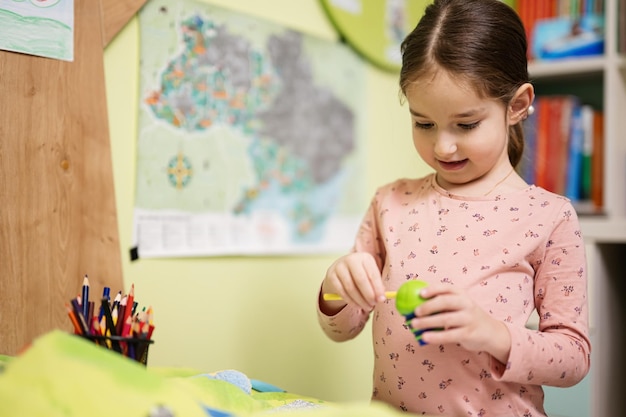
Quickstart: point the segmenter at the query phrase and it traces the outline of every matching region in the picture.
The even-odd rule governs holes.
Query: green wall
[[[152,305],[155,311],[155,343],[150,350],[150,366],[190,367],[206,372],[237,368],[252,378],[264,380],[294,392],[333,401],[367,401],[370,395],[372,356],[369,329],[356,340],[340,344],[328,340],[319,330],[315,313],[317,290],[327,268],[336,256],[270,257],[235,257],[180,259],[148,259],[130,262],[128,250],[132,245],[138,76],[138,24],[136,19],[129,23],[105,50],[107,92],[119,228],[125,285],[135,284],[136,296],[143,303]],[[412,146],[409,115],[398,99],[397,75],[383,72],[363,62],[367,69],[367,171],[363,172],[371,195],[376,186],[399,177],[423,175],[429,170],[419,159]],[[207,3],[222,5],[277,22],[301,31],[331,40],[339,39],[316,0],[237,0],[207,0]]]

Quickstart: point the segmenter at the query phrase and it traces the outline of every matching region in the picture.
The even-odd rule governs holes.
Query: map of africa
[[[349,249],[364,209],[362,169],[363,65],[346,46],[317,38],[244,14],[192,1],[170,2],[162,0],[148,2],[139,14],[140,32],[140,93],[135,224],[135,240],[141,257],[320,252]]]

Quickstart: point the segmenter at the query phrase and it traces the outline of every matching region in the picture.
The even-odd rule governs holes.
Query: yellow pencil
[[[335,301],[342,300],[342,298],[339,294],[331,293],[324,293],[322,298],[326,301]],[[387,299],[391,299],[396,297],[396,292],[394,291],[387,291],[389,292],[385,292],[385,296]]]

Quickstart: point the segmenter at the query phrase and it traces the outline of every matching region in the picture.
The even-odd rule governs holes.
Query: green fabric
[[[105,417],[120,415],[127,417],[147,417],[158,407],[166,407],[174,417],[203,417],[219,415],[230,415],[240,417],[274,414],[305,415],[311,417],[353,416],[357,417],[380,416],[397,416],[401,414],[381,405],[353,404],[332,404],[319,400],[285,392],[257,392],[251,389],[247,377],[236,371],[226,371],[208,374],[203,374],[194,369],[146,367],[83,339],[60,331],[53,331],[35,340],[30,348],[17,357],[0,357],[0,394],[0,417],[23,416],[70,417],[76,416]],[[249,387],[242,387],[244,378]],[[234,383],[219,378],[234,379]]]

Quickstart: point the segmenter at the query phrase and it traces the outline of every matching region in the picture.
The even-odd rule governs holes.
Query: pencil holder
[[[153,340],[145,338],[129,337],[115,336],[93,335],[81,335],[81,337],[85,338],[107,349],[112,350],[120,354],[138,362],[146,366],[148,361],[149,346],[155,342]]]

